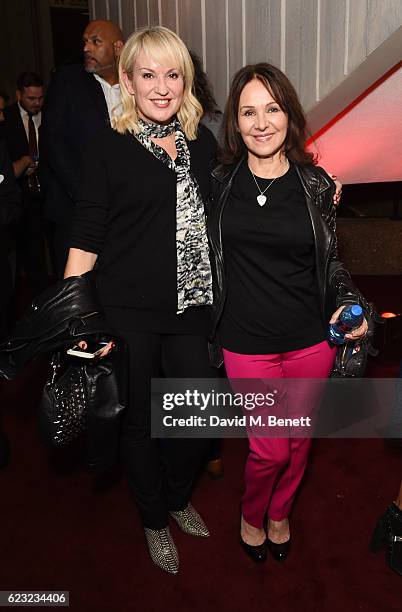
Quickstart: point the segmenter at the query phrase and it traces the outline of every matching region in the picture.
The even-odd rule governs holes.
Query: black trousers
[[[150,394],[152,377],[193,378],[211,378],[217,376],[217,371],[210,366],[206,339],[200,336],[186,335],[173,335],[120,331],[129,346],[129,403],[123,424],[122,445],[123,457],[127,466],[130,487],[135,497],[144,526],[153,529],[160,529],[168,525],[168,512],[185,508],[189,500],[195,475],[204,458],[210,444],[209,439],[151,439],[151,407]]]

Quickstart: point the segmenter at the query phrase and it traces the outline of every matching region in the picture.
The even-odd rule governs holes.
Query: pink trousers
[[[242,509],[244,520],[257,528],[262,528],[265,514],[272,520],[281,521],[289,515],[296,492],[304,474],[311,445],[311,438],[263,438],[249,437],[249,451],[245,471],[245,492],[242,499]],[[307,348],[278,354],[250,355],[234,353],[224,349],[224,360],[228,379],[245,378],[327,378],[333,366],[336,350],[327,344],[327,340]],[[310,401],[312,412],[319,400],[314,386],[310,391],[304,392],[304,400]]]

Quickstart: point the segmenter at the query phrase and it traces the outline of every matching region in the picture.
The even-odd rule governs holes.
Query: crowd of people
[[[266,62],[247,66],[234,74],[224,114],[220,114],[199,61],[174,32],[160,26],[134,32],[124,44],[121,28],[108,21],[92,21],[83,34],[84,62],[57,69],[44,96],[42,79],[30,72],[18,77],[16,103],[4,109],[4,138],[12,166],[8,160],[9,205],[17,211],[2,227],[9,229],[22,208],[15,235],[17,253],[36,293],[48,284],[45,242],[46,229],[54,275],[65,280],[94,271],[96,287],[106,320],[115,333],[101,354],[108,355],[117,339],[128,347],[128,400],[121,427],[121,452],[153,562],[168,573],[179,572],[179,554],[168,526],[171,518],[189,535],[209,537],[208,525],[191,504],[191,493],[198,469],[204,461],[220,462],[219,448],[206,439],[167,439],[162,442],[151,437],[151,378],[216,378],[223,362],[228,379],[327,378],[333,366],[336,349],[327,342],[327,324],[336,322],[344,306],[354,303],[362,305],[366,318],[346,338],[358,341],[368,332],[368,305],[338,258],[335,231],[336,208],[341,190],[305,149],[306,123],[297,93],[283,72]],[[263,562],[268,552],[279,561],[287,559],[291,542],[289,515],[308,460],[311,438],[260,438],[250,435],[240,522],[240,544],[252,561]],[[307,411],[313,412],[318,400],[312,387],[303,394]],[[220,148],[206,123],[221,124]],[[15,181],[20,185],[22,205],[18,203]],[[2,260],[7,266],[8,253],[2,253]]]

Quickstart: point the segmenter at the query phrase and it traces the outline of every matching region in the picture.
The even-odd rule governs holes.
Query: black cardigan
[[[205,332],[208,318],[205,307],[190,308],[182,315],[177,315],[176,266],[176,174],[148,151],[130,134],[122,135],[107,129],[99,136],[86,153],[81,175],[76,214],[69,246],[98,254],[97,272],[99,296],[105,309],[115,326],[159,332],[190,333]],[[200,126],[198,139],[188,142],[191,158],[191,170],[197,179],[204,201],[208,200],[211,185],[210,170],[216,151],[215,139],[207,128]]]

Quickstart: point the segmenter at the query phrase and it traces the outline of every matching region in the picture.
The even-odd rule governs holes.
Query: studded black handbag
[[[86,382],[85,366],[76,361],[66,361],[59,352],[53,355],[50,363],[51,371],[44,387],[39,414],[39,425],[42,439],[47,446],[60,447],[67,445],[83,433],[87,429],[88,407],[88,390]]]
[[[65,446],[81,435],[85,433],[87,449],[87,462],[91,470],[98,472],[106,471],[115,464],[119,455],[120,428],[121,418],[126,405],[127,379],[127,347],[120,340],[108,357],[94,360],[81,359],[67,356],[65,352],[54,353],[51,360],[51,370],[43,391],[39,414],[39,424],[42,441],[48,446],[56,448]]]

